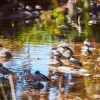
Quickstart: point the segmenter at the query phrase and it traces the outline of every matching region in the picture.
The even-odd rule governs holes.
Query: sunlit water
[[[94,97],[100,96],[100,84],[99,79],[94,79],[93,77],[81,78],[73,78],[72,81],[78,83],[74,86],[70,86],[69,84],[67,75],[63,76],[61,73],[58,78],[56,80],[52,80],[52,82],[51,83],[43,82],[42,83],[44,86],[44,88],[39,90],[34,91],[34,87],[30,86],[28,86],[24,80],[19,77],[16,82],[15,87],[15,91],[17,100],[63,100],[72,99],[76,97],[77,99],[76,95],[84,99],[82,100],[94,100]],[[33,42],[30,42],[29,38],[28,40],[28,35],[27,33],[32,33],[32,29],[25,31],[25,27],[23,31],[21,32],[25,33],[18,37],[23,37],[27,34],[25,38],[23,38],[21,42],[20,47],[18,47],[15,45],[13,43],[15,41],[19,43],[19,38],[15,37],[15,39],[14,40],[1,38],[3,39],[1,41],[1,43],[3,43],[2,41],[13,41],[9,43],[7,44],[11,45],[10,43],[12,43],[12,44],[15,49],[15,55],[9,61],[3,62],[4,67],[5,66],[17,74],[17,76],[20,76],[20,73],[23,73],[23,67],[21,66],[25,65],[32,66],[31,71],[32,75],[37,70],[44,74],[44,75],[49,76],[50,73],[46,64],[50,57],[51,46],[55,43],[58,43],[59,40],[53,36],[52,35],[48,35],[47,36],[48,32],[45,37],[45,33],[41,38],[41,34],[39,38],[38,35],[40,34],[37,34],[33,36],[34,38]],[[81,48],[83,43],[81,42],[77,43],[69,41],[72,44],[74,52],[84,64],[84,68],[88,69],[91,74],[94,74],[94,66],[96,65],[97,61],[96,62],[98,55],[98,50],[100,50],[100,48],[99,43],[95,43],[95,45],[97,49],[94,54],[94,55],[88,57],[86,56],[81,55]],[[6,94],[9,98],[9,94],[7,93]],[[10,99],[7,100],[11,100],[11,97]],[[35,37],[36,35],[36,39]],[[28,87],[32,87],[30,88]],[[76,98],[75,100],[77,100]],[[6,89],[5,90],[6,92]],[[2,95],[2,92],[1,93]]]

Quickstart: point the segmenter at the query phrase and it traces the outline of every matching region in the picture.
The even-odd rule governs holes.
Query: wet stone
[[[98,94],[94,94],[93,97],[95,99],[100,99],[100,95]]]

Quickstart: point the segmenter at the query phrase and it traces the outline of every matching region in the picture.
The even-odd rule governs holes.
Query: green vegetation
[[[55,9],[53,10],[44,11],[44,13],[40,16],[40,20],[42,20],[36,24],[34,24],[31,28],[30,32],[29,32],[27,37],[26,33],[28,32],[22,33],[23,34],[19,37],[22,41],[26,41],[26,37],[27,38],[29,39],[27,40],[32,42],[33,41],[42,42],[46,41],[49,42],[51,41],[47,41],[50,40],[52,41],[53,38],[55,38],[55,36],[59,37],[63,36],[64,37],[70,41],[84,40],[84,39],[89,37],[92,38],[93,36],[97,39],[94,39],[99,41],[98,36],[94,35],[93,31],[93,27],[88,25],[89,19],[89,4],[88,0],[83,0],[85,1],[78,0],[78,1],[77,5],[82,8],[83,13],[82,13],[83,15],[81,16],[83,16],[81,21],[80,21],[82,25],[82,30],[81,34],[80,31],[79,33],[76,27],[72,27],[69,22],[68,16],[64,15],[64,12],[68,12],[66,11],[71,9],[65,9],[65,11],[62,7],[58,7],[58,3],[57,1],[53,1],[53,3],[55,7]],[[72,14],[69,16],[72,17],[74,16],[74,20],[73,20],[77,27],[77,20],[76,15],[74,10],[72,7],[71,10],[73,9],[73,11],[70,13],[68,14]],[[65,30],[61,30],[56,27],[60,26],[61,25],[66,25],[67,27],[67,29]],[[25,34],[25,36],[22,35]]]

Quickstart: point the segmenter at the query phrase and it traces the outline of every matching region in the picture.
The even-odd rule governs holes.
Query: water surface
[[[1,63],[2,61],[4,65],[5,66],[16,73],[18,77],[22,72],[23,74],[23,68],[22,66],[26,64],[28,66],[32,66],[31,71],[32,75],[37,70],[44,74],[44,75],[49,76],[50,72],[47,67],[46,61],[47,62],[48,61],[50,57],[50,53],[52,45],[57,44],[60,40],[62,38],[59,38],[53,35],[54,34],[49,34],[49,31],[43,30],[36,31],[34,27],[34,25],[29,27],[30,26],[26,27],[25,25],[20,28],[21,23],[22,25],[21,21],[15,29],[11,28],[10,32],[8,32],[9,28],[8,29],[4,31],[1,30],[1,34],[0,43],[2,43],[3,44],[5,48],[12,50],[13,55],[14,55],[11,60],[5,61],[1,59]],[[100,84],[99,79],[91,77],[83,78],[73,78],[72,81],[77,83],[78,84],[74,86],[70,86],[67,78],[65,74],[64,78],[62,74],[59,74],[59,78],[56,80],[52,80],[52,82],[50,83],[42,82],[42,83],[44,86],[44,88],[39,90],[34,91],[34,87],[30,86],[28,86],[24,80],[20,78],[15,82],[15,91],[17,100],[30,100],[30,98],[32,98],[31,100],[61,100],[72,99],[77,96],[83,98],[83,100],[87,100],[85,98],[88,100],[94,100],[94,97],[98,95],[100,96]],[[85,56],[81,55],[81,50],[83,43],[84,38],[86,38],[86,35],[85,37],[83,33],[82,36],[79,34],[75,34],[76,32],[72,34],[72,31],[70,31],[70,34],[68,34],[67,40],[72,46],[75,54],[80,60],[85,65],[82,67],[88,69],[91,74],[95,74],[94,68],[97,63],[97,57],[99,57],[98,52],[100,49],[98,38],[95,35],[95,37],[91,37],[91,40],[96,40],[92,42],[95,44],[96,49],[93,56]],[[11,95],[9,92],[10,88],[5,87],[5,96],[7,96],[8,100],[11,100]],[[3,95],[1,90],[0,95],[2,95],[0,98],[3,98]],[[93,32],[92,36],[95,34]]]

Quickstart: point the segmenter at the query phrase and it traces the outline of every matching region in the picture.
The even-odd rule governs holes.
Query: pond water
[[[34,25],[30,26],[26,26],[22,23],[18,23],[17,27],[9,29],[10,28],[9,27],[4,30],[1,28],[1,32],[0,44],[1,42],[4,46],[6,48],[10,49],[14,55],[10,60],[6,61],[2,60],[0,61],[4,63],[2,64],[17,74],[17,76],[20,76],[23,72],[23,68],[22,66],[26,64],[27,66],[31,66],[31,71],[32,75],[37,70],[44,74],[44,75],[49,76],[50,72],[48,69],[47,64],[46,64],[50,57],[50,53],[52,45],[59,43],[59,41],[62,39],[57,37],[52,34],[49,34],[49,32],[44,30],[35,31]],[[82,99],[78,99],[79,97],[83,99],[81,100],[97,100],[93,98],[100,98],[100,80],[97,78],[89,77],[83,78],[73,78],[72,81],[78,83],[74,86],[70,86],[68,83],[68,80],[65,74],[64,78],[62,74],[57,75],[59,76],[56,80],[52,80],[52,82],[43,82],[41,83],[45,86],[44,87],[43,89],[36,90],[35,91],[34,86],[28,85],[26,83],[22,78],[18,78],[15,83],[15,91],[17,100],[73,100],[73,98],[76,100],[80,100]],[[100,51],[99,39],[100,35],[97,33],[98,36],[92,37],[95,35],[93,34],[91,35],[91,39],[95,45],[96,49],[93,55],[91,56],[85,56],[81,55],[81,50],[85,36],[83,34],[83,37],[78,34],[77,35],[73,34],[72,36],[72,31],[70,31],[70,35],[68,35],[67,41],[72,45],[75,55],[79,58],[84,65],[83,68],[84,68],[88,69],[91,74],[95,74],[94,67],[95,69],[95,65],[99,62],[96,61],[99,56],[98,53],[99,49]],[[2,86],[0,86],[1,87],[0,98],[1,100],[11,100],[11,95],[10,88],[4,87],[4,91],[2,93]],[[21,27],[22,25],[24,26],[22,27]],[[72,38],[76,37],[75,38],[75,39]],[[78,41],[78,42],[76,41],[77,39]],[[5,95],[4,93],[5,91]]]

